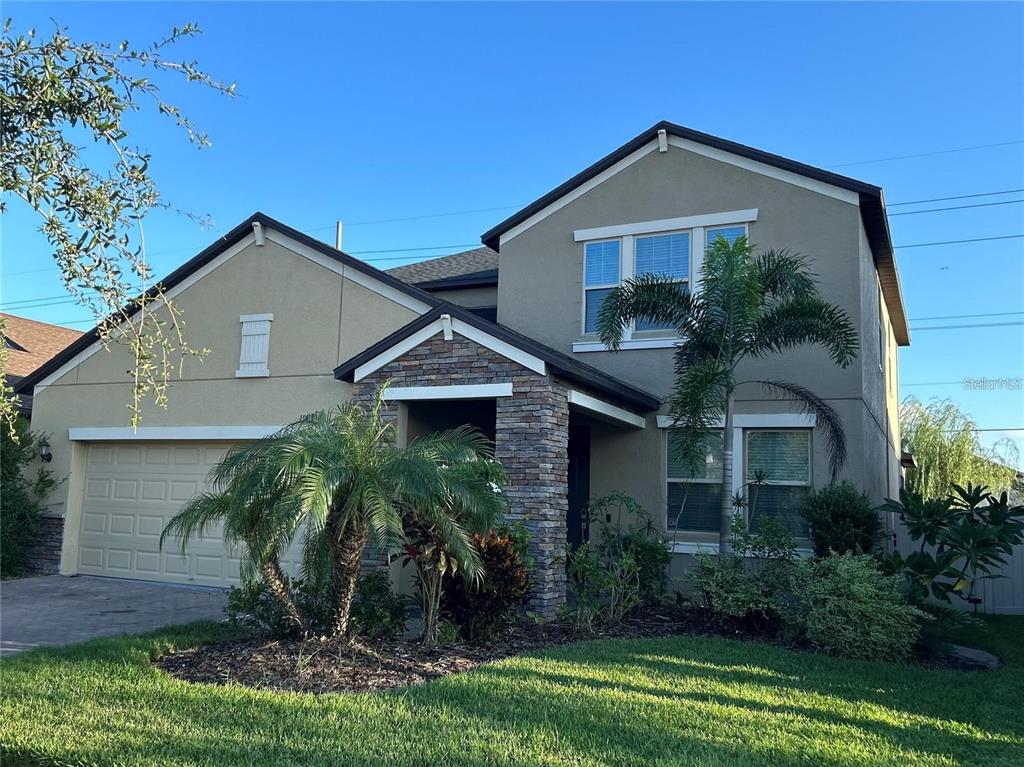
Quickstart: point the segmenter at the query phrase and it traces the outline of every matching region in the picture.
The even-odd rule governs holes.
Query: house
[[[668,252],[680,278],[697,291],[704,245],[713,237],[747,234],[758,247],[787,247],[807,255],[826,299],[845,308],[860,330],[860,355],[850,368],[838,370],[821,350],[808,348],[752,363],[740,375],[804,382],[840,413],[851,450],[841,473],[879,500],[898,491],[900,472],[896,350],[910,342],[881,188],[669,123],[659,123],[482,235],[483,249],[383,272],[258,212],[163,280],[165,289],[183,311],[192,343],[212,350],[204,361],[186,360],[182,377],[171,384],[168,409],[149,408],[135,432],[125,424],[130,357],[122,347],[104,351],[93,330],[21,383],[36,396],[33,427],[52,433],[53,469],[69,476],[50,501],[65,518],[61,571],[225,586],[238,580],[237,561],[214,534],[194,543],[186,554],[156,546],[164,522],[203,486],[207,471],[231,443],[266,435],[305,412],[370,397],[385,380],[402,440],[469,421],[491,436],[507,473],[512,514],[531,528],[535,573],[534,609],[551,614],[565,599],[564,545],[584,536],[583,510],[588,498],[618,489],[637,498],[673,536],[673,550],[681,556],[718,544],[714,455],[702,476],[686,477],[672,459],[664,400],[672,388],[672,333],[639,325],[613,354],[593,335],[596,310],[607,290]],[[829,480],[825,450],[813,420],[791,402],[740,389],[736,400],[736,491],[756,468],[769,471],[759,513],[779,515],[800,532],[792,510],[803,494]]]
[[[5,325],[4,343],[8,352],[8,357],[5,369],[8,385],[14,386],[83,334],[79,331],[5,313],[0,313]],[[27,417],[31,415],[32,399],[30,394],[23,394],[18,397],[21,413]]]

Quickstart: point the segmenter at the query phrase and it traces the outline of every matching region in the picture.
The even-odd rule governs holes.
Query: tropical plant
[[[858,489],[850,482],[844,481],[811,492],[801,510],[801,514],[808,524],[816,556],[825,557],[831,552],[840,554],[848,552],[856,554],[870,554],[875,550],[882,533],[881,516],[866,494]]]
[[[776,380],[737,380],[737,367],[746,360],[777,354],[809,343],[824,347],[835,365],[845,368],[853,362],[858,350],[857,330],[844,310],[824,300],[818,293],[814,277],[803,258],[785,251],[771,250],[755,256],[745,236],[731,243],[721,236],[707,248],[701,276],[701,289],[695,292],[665,276],[647,274],[625,282],[607,295],[598,314],[599,339],[616,351],[630,322],[641,319],[674,328],[680,338],[675,353],[676,382],[668,404],[682,464],[694,469],[705,460],[705,439],[712,424],[724,422],[720,549],[727,552],[734,511],[732,493],[734,395],[739,386],[756,386],[795,401],[801,408],[816,415],[828,449],[833,478],[846,458],[845,438],[839,416],[826,402],[802,385]]]
[[[476,534],[475,540],[484,574],[483,579],[474,583],[460,577],[450,577],[444,579],[443,611],[459,629],[465,639],[473,641],[487,640],[496,637],[510,626],[527,600],[530,584],[528,565],[526,528],[519,525],[490,531],[485,535]]]
[[[1015,545],[1024,544],[1024,506],[1010,504],[1006,493],[995,496],[984,487],[968,483],[966,488],[953,484],[953,494],[942,499],[927,498],[918,492],[903,489],[899,502],[889,499],[880,510],[894,513],[899,517],[912,540],[919,542],[917,549],[904,557],[896,551],[885,562],[891,570],[904,573],[913,599],[919,603],[930,597],[949,603],[956,597],[976,606],[980,600],[975,596],[977,581],[999,577],[993,570],[1007,563]]]
[[[954,483],[964,487],[971,482],[991,488],[993,492],[1009,491],[1016,474],[1014,467],[1019,458],[1014,443],[1010,440],[1002,440],[990,449],[983,448],[980,443],[977,423],[950,400],[934,400],[926,404],[913,397],[907,397],[900,407],[900,430],[904,448],[914,456],[917,467],[907,472],[906,485],[908,490],[929,499],[945,499],[953,490]]]
[[[607,574],[597,553],[591,549],[591,542],[585,542],[575,548],[567,543],[565,553],[566,575],[571,588],[571,598],[568,604],[563,607],[563,613],[572,623],[578,632],[591,634],[595,623],[601,615],[602,602],[607,586]]]
[[[43,219],[40,230],[51,246],[58,271],[68,293],[96,316],[102,341],[124,343],[134,355],[130,409],[133,426],[138,420],[143,398],[150,394],[158,405],[165,405],[168,380],[182,356],[204,354],[187,342],[179,311],[153,280],[148,261],[142,221],[151,209],[171,207],[161,199],[150,170],[150,157],[129,134],[127,115],[151,105],[155,114],[167,115],[200,149],[210,143],[180,108],[166,101],[160,80],[192,83],[231,96],[235,88],[208,75],[195,61],[169,59],[171,47],[201,33],[194,23],[174,28],[162,40],[137,48],[126,41],[114,43],[74,41],[63,27],[55,27],[46,39],[30,29],[18,34],[8,18],[0,38],[0,122],[3,162],[0,172],[0,192],[22,202]],[[11,422],[16,412],[4,372],[0,364],[0,420]],[[126,321],[131,308],[139,309],[131,321]],[[86,156],[82,144],[92,143]]]
[[[38,455],[40,437],[28,431],[28,422],[23,418],[18,418],[14,425],[14,431],[0,428],[0,538],[0,577],[12,577],[24,574],[28,568],[27,554],[39,531],[40,519],[43,509],[42,501],[58,483],[51,471],[41,466],[32,477],[26,469]]]
[[[297,625],[308,631],[308,623],[292,599],[279,566],[279,554],[302,532],[304,576],[313,586],[331,594],[333,618],[327,633],[346,638],[364,550],[371,541],[380,549],[395,549],[404,535],[403,508],[424,509],[453,493],[468,493],[466,486],[447,484],[455,479],[454,473],[443,468],[477,460],[486,440],[477,432],[467,429],[425,437],[404,448],[396,445],[396,426],[385,415],[383,385],[368,408],[356,402],[303,416],[270,437],[233,449],[211,472],[216,491],[199,496],[170,521],[162,537],[177,535],[184,550],[191,538],[216,521],[223,521],[226,541],[242,545],[242,576],[251,580],[260,575]],[[469,496],[459,496],[456,503],[469,503]]]
[[[414,564],[423,625],[422,643],[431,648],[437,644],[444,578],[458,576],[474,586],[485,576],[474,535],[490,529],[507,505],[501,488],[507,479],[499,464],[492,459],[489,444],[484,436],[469,426],[444,433],[472,448],[456,463],[449,452],[438,452],[435,457],[440,480],[436,492],[421,494],[402,505],[402,524],[404,529],[406,561]]]
[[[633,498],[622,493],[615,492],[591,500],[587,507],[591,528],[596,531],[596,551],[605,563],[623,574],[628,573],[632,567],[636,567],[637,597],[639,602],[651,604],[661,600],[666,593],[671,556],[667,540],[646,510]],[[620,578],[623,584],[631,583],[633,578]],[[633,602],[630,597],[625,603]]]

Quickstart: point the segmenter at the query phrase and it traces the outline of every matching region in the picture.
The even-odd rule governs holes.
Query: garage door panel
[[[96,443],[89,447],[83,504],[78,568],[82,573],[221,586],[238,584],[238,551],[227,551],[222,540],[222,524],[211,525],[202,535],[194,537],[183,556],[177,539],[168,538],[160,551],[159,538],[167,522],[195,495],[208,487],[207,476],[213,465],[222,458],[229,446],[225,443],[181,444],[116,444]]]

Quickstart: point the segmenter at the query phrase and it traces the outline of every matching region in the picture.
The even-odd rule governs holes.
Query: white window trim
[[[758,209],[743,210],[590,229],[574,231],[574,239],[583,245],[583,268],[580,325],[582,339],[572,343],[573,353],[602,352],[610,351],[601,341],[592,340],[595,334],[586,330],[586,300],[588,291],[613,288],[624,281],[635,277],[635,241],[636,237],[659,236],[687,233],[690,239],[689,275],[678,282],[688,285],[691,292],[696,293],[702,289],[701,273],[707,244],[706,235],[708,229],[742,226],[749,237],[749,225],[757,221]],[[586,249],[589,244],[612,241],[620,240],[619,284],[586,285]],[[656,329],[637,331],[634,323],[630,323],[619,346],[620,350],[657,349],[674,347],[680,338],[670,331]],[[607,236],[618,231],[617,236]],[[683,222],[690,226],[678,226]]]
[[[670,550],[674,553],[679,554],[693,554],[702,553],[716,555],[719,553],[719,544],[715,542],[689,541],[672,541],[669,545]],[[794,550],[797,556],[804,559],[808,559],[812,558],[814,554],[813,549],[804,547],[799,547]]]
[[[235,373],[235,378],[264,378],[270,376],[269,365],[269,351],[270,324],[274,319],[274,315],[270,313],[258,313],[252,314],[240,315],[239,320],[241,325],[240,358],[239,367]],[[266,348],[261,367],[259,360],[247,363],[242,361],[241,356],[245,346],[245,340],[246,335],[262,335],[266,337]],[[246,333],[246,325],[255,323],[267,323],[266,333]],[[245,369],[241,366],[246,364],[259,366]]]

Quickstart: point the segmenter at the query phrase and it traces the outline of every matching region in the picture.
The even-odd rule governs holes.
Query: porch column
[[[495,454],[508,476],[506,491],[510,505],[508,519],[525,524],[530,534],[529,550],[534,561],[531,577],[533,583],[529,608],[547,618],[555,616],[566,599],[566,578],[562,559],[567,539],[568,439],[569,414],[566,387],[555,379],[527,373],[514,376],[514,396],[497,399]]]

